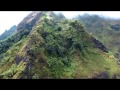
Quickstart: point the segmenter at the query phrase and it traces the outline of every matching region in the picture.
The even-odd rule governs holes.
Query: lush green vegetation
[[[95,40],[95,39],[92,35],[87,33],[85,27],[80,21],[76,20],[68,20],[61,14],[56,15],[52,12],[40,12],[42,13],[39,19],[32,29],[33,30],[19,30],[16,34],[9,38],[5,40],[0,42],[0,78],[7,79],[19,79],[23,78],[28,79],[51,78],[55,79],[60,78],[62,79],[67,78],[76,78],[74,79],[81,78],[120,78],[120,68],[112,54],[111,52],[107,53],[103,50],[97,47],[95,47],[95,43],[91,40]],[[99,46],[103,46],[101,43]],[[102,76],[100,76],[101,74],[102,72]],[[96,40],[97,43],[98,41]]]
[[[120,52],[119,54],[120,47],[119,49],[120,42],[119,44],[120,40],[120,25],[119,27],[120,20],[109,19],[103,18],[97,15],[90,15],[86,14],[82,16],[78,16],[77,19],[80,20],[84,25],[85,23],[86,31],[91,34],[95,37],[95,38],[99,40],[107,47],[109,51],[111,51],[118,60],[120,59]]]
[[[25,35],[28,35],[30,31],[28,30],[20,30],[19,32],[14,35],[10,37],[5,40],[0,41],[0,54],[6,52],[9,48],[10,50],[10,47],[14,45],[14,43],[18,42],[20,40],[25,37],[27,36]]]

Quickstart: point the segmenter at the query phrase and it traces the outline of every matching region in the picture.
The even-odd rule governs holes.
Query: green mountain
[[[0,35],[0,40],[3,40],[11,36],[16,33],[16,25],[12,26],[9,30],[5,30],[5,32]]]
[[[120,69],[115,58],[114,57],[100,41],[94,38],[91,34],[87,33],[85,27],[77,20],[68,20],[61,14],[56,15],[52,12],[44,11],[35,11],[30,14],[26,17],[23,20],[17,27],[17,33],[11,37],[4,41],[0,42],[0,78],[3,79],[41,79],[39,78],[46,79],[65,79],[70,78],[68,79],[91,78],[120,78]]]
[[[118,19],[116,19],[104,18],[97,15],[90,15],[86,14],[82,16],[78,16],[77,19],[78,19],[85,25],[86,29],[87,32],[91,34],[96,38],[102,42],[110,52],[114,54],[114,55],[118,60],[119,62],[120,58],[120,20]]]

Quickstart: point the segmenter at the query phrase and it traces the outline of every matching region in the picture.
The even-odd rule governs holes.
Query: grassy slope
[[[113,26],[119,24],[119,20],[106,20],[99,17],[93,22],[92,19],[94,19],[97,17],[93,16],[89,16],[85,19],[82,19],[82,21],[85,25],[86,27],[86,31],[90,33],[92,33],[92,35],[103,43],[109,50],[110,51],[116,56],[115,54],[119,54],[118,55],[117,59],[119,60],[120,57],[119,48],[120,45],[116,43],[119,43],[120,41],[120,34],[119,30],[113,30],[115,29],[111,28],[112,24]],[[88,22],[89,24],[89,25],[87,24]]]

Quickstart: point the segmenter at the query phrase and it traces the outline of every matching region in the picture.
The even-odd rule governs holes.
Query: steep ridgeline
[[[0,35],[0,40],[2,40],[6,39],[16,33],[16,25],[12,26],[9,30],[5,30],[5,32]]]
[[[9,40],[12,38],[13,41],[9,41],[10,43],[12,42],[11,46],[7,49],[3,48],[5,49],[4,53],[0,53],[0,78],[3,79],[22,79],[20,78],[29,79],[37,79],[44,78],[48,79],[61,78],[61,79],[68,78],[73,78],[77,79],[78,78],[120,78],[120,69],[114,57],[106,52],[108,52],[108,51],[104,45],[99,41],[86,32],[84,26],[77,20],[68,20],[61,14],[57,15],[52,12],[45,12],[41,11],[43,12],[33,12],[24,19],[23,20],[17,27],[18,31],[16,35],[13,35],[14,39],[12,37]],[[26,29],[30,33],[25,33]],[[18,37],[19,35],[19,39],[15,40]],[[35,19],[37,14],[37,19]],[[30,25],[30,29],[28,26]],[[29,25],[28,24],[29,21]]]
[[[39,20],[38,16],[39,18],[41,14],[41,12],[33,12],[26,17],[18,24],[17,29],[17,33],[11,37],[8,37],[7,40],[3,41],[0,41],[0,54],[2,54],[12,47],[14,44],[15,43],[19,41],[23,38],[27,37],[27,36],[30,32],[31,31],[33,26],[38,22],[36,21],[40,21]]]
[[[22,28],[22,30],[27,29],[28,30],[32,30],[32,28],[36,23],[39,19],[39,17],[43,14],[40,12],[37,11],[30,13],[28,16],[23,19],[24,20],[20,22],[17,27],[17,31],[21,30]]]
[[[120,60],[120,20],[118,19],[119,20],[115,19],[108,19],[100,17],[97,15],[90,15],[86,14],[82,16],[78,16],[77,19],[78,19],[83,23],[85,24],[86,30],[86,31],[90,33],[103,43],[107,48],[108,50],[112,52],[117,59]]]

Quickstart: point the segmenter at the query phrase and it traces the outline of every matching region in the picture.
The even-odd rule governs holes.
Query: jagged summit
[[[19,23],[17,27],[17,31],[21,30],[22,29],[26,29],[31,30],[33,25],[38,21],[40,16],[42,12],[38,11],[33,11],[35,12],[32,12],[27,16]]]
[[[32,28],[37,22],[38,20],[39,22],[40,17],[44,16],[43,17],[46,15],[49,19],[49,17],[52,17],[53,13],[54,15],[53,11],[34,11],[32,12],[27,16],[19,23],[17,27],[17,31],[26,29],[31,30],[32,30]]]

